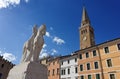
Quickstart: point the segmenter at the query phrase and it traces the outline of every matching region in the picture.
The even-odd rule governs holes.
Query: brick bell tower
[[[80,49],[84,49],[95,45],[94,32],[94,30],[91,26],[90,19],[89,18],[86,10],[84,6],[83,8],[83,12],[82,15],[81,26],[79,27],[80,37]]]

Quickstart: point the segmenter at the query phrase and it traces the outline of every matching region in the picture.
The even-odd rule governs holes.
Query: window
[[[109,48],[107,47],[104,48],[105,53],[109,53]]]
[[[98,69],[98,62],[94,62],[94,65],[95,69]]]
[[[65,68],[63,74],[65,75]]]
[[[93,56],[94,56],[98,55],[96,54],[96,50],[93,51]]]
[[[61,70],[61,75],[63,75],[63,70]]]
[[[48,70],[48,76],[50,76],[50,70]]]
[[[70,74],[70,69],[68,67],[68,74]]]
[[[0,73],[0,79],[2,79],[2,73]]]
[[[80,71],[83,71],[83,65],[80,65]]]
[[[87,70],[90,70],[90,63],[87,63]]]
[[[53,68],[53,74],[51,75],[54,75],[55,70]]]
[[[57,68],[57,75],[59,75],[59,68]]]
[[[62,69],[61,71],[61,75],[65,75],[65,69]]]
[[[88,58],[89,57],[89,53],[87,52],[86,54],[86,58]]]
[[[70,61],[68,59],[68,65]]]
[[[2,64],[1,67],[2,69],[4,66],[4,64]]]
[[[100,74],[96,74],[96,79],[100,79]]]
[[[112,63],[111,59],[108,59],[107,61],[107,65],[108,67],[112,67]]]
[[[78,73],[78,69],[79,68],[75,67],[75,73]]]
[[[78,79],[78,77],[74,78],[77,79]]]
[[[90,74],[89,76],[88,74],[88,79],[92,79]]]
[[[63,61],[62,60],[61,65],[63,65]]]
[[[118,50],[120,50],[120,42],[118,45],[117,43]]]
[[[115,79],[115,74],[110,74],[110,79]]]
[[[83,74],[81,77],[80,75],[80,79],[84,79],[84,78]]]
[[[80,53],[79,58],[82,59],[82,54],[81,55]]]
[[[77,62],[77,58],[75,58],[75,62]]]

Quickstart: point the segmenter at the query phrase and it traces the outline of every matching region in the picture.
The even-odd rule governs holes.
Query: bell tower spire
[[[82,18],[81,22],[81,26],[85,26],[86,24],[90,24],[89,16],[88,16],[85,6],[83,6]]]
[[[89,17],[87,13],[87,9],[86,11],[85,7],[84,5],[82,13],[81,25],[79,30],[80,34],[80,49],[84,49],[95,45],[94,36],[94,30],[91,25]]]

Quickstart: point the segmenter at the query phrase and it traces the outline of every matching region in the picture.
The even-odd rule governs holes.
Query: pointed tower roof
[[[85,24],[89,23],[90,25],[90,21],[86,10],[85,6],[83,6],[82,18],[81,22],[81,26],[83,26]]]

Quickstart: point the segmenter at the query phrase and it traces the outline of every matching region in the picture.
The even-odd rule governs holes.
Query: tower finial
[[[84,26],[86,24],[90,24],[90,22],[86,9],[84,5],[83,7],[83,11],[82,15],[81,26]]]

